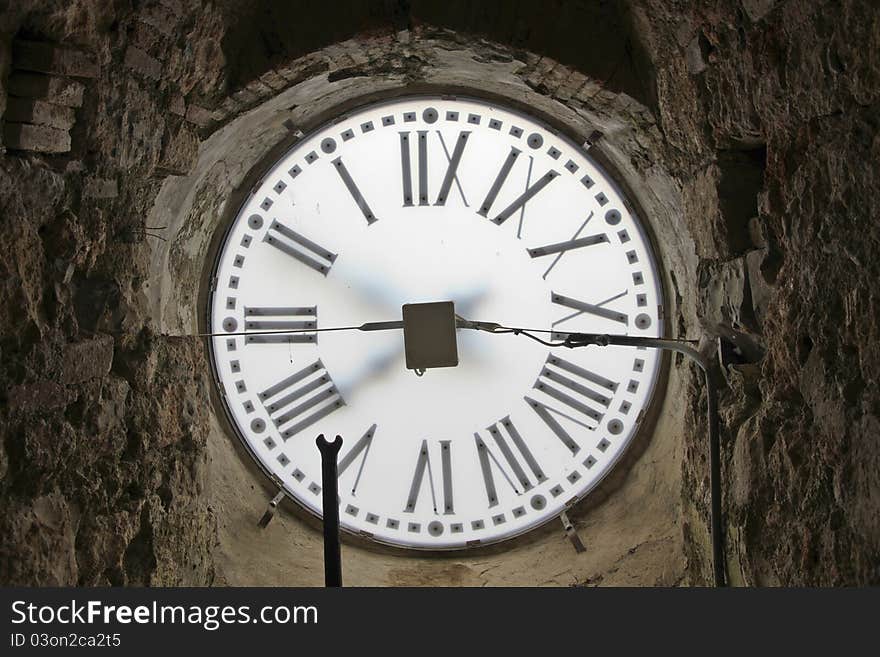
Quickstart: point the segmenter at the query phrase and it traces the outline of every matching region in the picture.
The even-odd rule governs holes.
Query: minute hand
[[[356,328],[356,330],[365,331],[374,331],[387,330],[402,329],[404,325],[402,320],[395,320],[393,321],[369,322],[363,324]]]
[[[388,330],[402,330],[405,324],[402,320],[368,322],[358,326],[320,327],[300,329],[291,329],[233,332],[201,333],[197,337],[226,337],[271,334],[288,334],[351,331],[361,331],[368,332]],[[496,332],[503,327],[499,323],[472,321],[456,316],[456,328],[480,330],[491,332]]]
[[[461,329],[470,329],[494,332],[498,329],[502,328],[500,324],[492,322],[484,322],[467,320],[457,315],[456,316],[456,328]],[[386,321],[384,322],[371,322],[363,324],[357,328],[357,330],[366,331],[375,331],[382,330],[403,329],[404,325],[403,321]]]

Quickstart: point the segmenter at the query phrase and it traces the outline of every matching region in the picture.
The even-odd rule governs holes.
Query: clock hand
[[[375,380],[388,371],[394,364],[402,361],[403,355],[400,349],[395,347],[394,349],[386,349],[381,353],[367,359],[365,363],[357,370],[347,378],[344,376],[336,378],[336,383],[338,388],[345,393],[346,398],[362,383],[370,379]]]
[[[229,337],[273,334],[282,335],[306,333],[352,331],[361,331],[366,332],[390,330],[399,330],[405,328],[402,320],[366,322],[360,325],[333,327],[319,327],[307,329],[286,329],[232,332],[198,333],[194,337]],[[456,315],[456,328],[462,328],[488,330],[492,327],[500,328],[499,324],[483,322],[471,322]],[[494,330],[490,332],[500,332]]]
[[[302,329],[289,329],[229,332],[201,333],[195,334],[195,337],[227,337],[242,336],[265,335],[289,335],[305,333],[352,331],[372,331],[402,329],[403,325],[402,319],[397,321],[370,322],[354,326],[326,327],[321,327]]]
[[[357,330],[364,331],[375,331],[384,330],[403,329],[403,320],[394,320],[392,321],[368,322],[357,327]]]
[[[197,333],[194,337],[226,337],[277,334],[281,335],[290,334],[349,331],[361,331],[366,332],[390,330],[399,330],[404,328],[404,322],[399,320],[367,322],[359,325],[333,327],[320,327],[305,329],[289,329],[234,332]],[[512,329],[493,322],[469,321],[456,314],[456,328],[480,330],[493,333],[520,333],[524,332],[561,333],[557,331],[545,331],[537,329]]]
[[[410,292],[392,284],[376,283],[376,272],[369,272],[369,276],[363,276],[362,272],[349,263],[345,263],[346,267],[343,273],[336,279],[340,284],[353,289],[367,301],[389,310],[396,310],[410,299],[422,296]],[[488,291],[486,287],[476,289],[470,288],[460,291],[445,291],[437,295],[437,298],[452,300],[462,312],[469,313],[486,295]]]
[[[389,285],[380,285],[375,282],[375,277],[368,278],[346,269],[344,278],[339,278],[338,282],[348,288],[353,288],[361,298],[384,309],[395,309],[401,305],[400,299],[408,298],[401,290]]]

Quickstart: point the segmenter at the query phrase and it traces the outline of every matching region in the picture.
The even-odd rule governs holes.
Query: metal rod
[[[711,512],[714,580],[717,587],[727,586],[725,567],[724,546],[724,539],[722,523],[721,461],[720,456],[720,441],[717,390],[711,380],[709,369],[704,369],[707,393],[707,409],[709,426]]]
[[[322,461],[323,521],[325,583],[325,587],[342,587],[342,576],[339,531],[339,513],[337,469],[337,457],[343,442],[341,436],[337,435],[333,442],[327,441],[322,433],[316,438],[316,443],[321,453]]]
[[[718,408],[718,393],[710,373],[710,362],[695,348],[678,340],[618,335],[569,333],[563,345],[572,348],[593,345],[602,346],[613,345],[656,348],[670,350],[687,356],[696,362],[703,371],[707,395],[707,414],[709,438],[710,474],[710,513],[714,583],[717,588],[727,586],[724,556],[724,540],[722,522],[722,507],[720,439]]]

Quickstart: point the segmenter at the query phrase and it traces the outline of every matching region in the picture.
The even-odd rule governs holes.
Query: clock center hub
[[[339,286],[344,293],[325,298],[335,300],[331,306],[326,300],[321,310],[325,325],[400,319],[403,304],[452,300],[457,315],[472,320],[496,322],[513,326],[550,326],[552,308],[550,290],[535,269],[513,226],[501,228],[468,212],[433,207],[415,218],[411,214],[387,215],[363,234],[358,249],[349,249],[336,262],[327,283]],[[325,362],[347,403],[376,407],[377,421],[389,426],[400,425],[401,431],[415,440],[428,431],[467,435],[493,420],[510,398],[534,382],[547,350],[511,336],[496,336],[469,330],[458,330],[459,366],[452,368],[431,370],[419,380],[405,367],[402,333],[366,334],[325,334],[319,340],[333,348],[326,350]],[[438,413],[438,400],[447,398],[451,386],[461,401],[447,413]]]

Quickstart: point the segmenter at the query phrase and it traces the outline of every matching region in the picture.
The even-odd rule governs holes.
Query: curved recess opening
[[[279,302],[256,298],[273,284],[270,270],[255,272],[252,295],[246,302],[228,289],[230,275],[236,268],[236,257],[250,258],[255,243],[263,245],[274,229],[280,244],[310,259],[294,258],[298,277],[312,277],[316,286],[332,283],[336,267],[343,271],[343,260],[326,257],[344,252],[332,240],[341,239],[351,247],[374,227],[390,231],[396,221],[400,227],[403,220],[381,215],[382,202],[370,200],[368,193],[399,195],[398,213],[418,209],[421,202],[452,217],[446,202],[462,203],[457,185],[483,176],[489,184],[474,185],[480,192],[464,192],[471,220],[497,232],[505,229],[490,220],[500,217],[509,230],[505,243],[514,243],[523,230],[520,220],[524,207],[539,205],[540,193],[527,197],[528,204],[516,203],[540,177],[554,171],[560,181],[576,186],[592,198],[596,235],[605,235],[619,250],[632,285],[633,309],[618,309],[618,315],[628,315],[629,329],[659,332],[676,315],[679,327],[691,325],[675,300],[687,294],[694,268],[687,233],[674,204],[674,183],[654,169],[650,185],[646,185],[645,172],[633,169],[630,153],[638,127],[609,112],[609,108],[572,107],[532,92],[517,75],[515,64],[473,61],[464,69],[453,51],[443,51],[449,61],[438,60],[418,85],[380,76],[331,81],[324,75],[299,83],[228,123],[203,143],[195,171],[187,177],[167,180],[155,206],[177,234],[167,250],[154,252],[153,273],[159,284],[151,287],[156,318],[160,318],[160,329],[167,331],[195,332],[210,306],[212,320],[204,327],[224,331],[224,321],[233,317],[237,326],[252,321],[304,322],[316,319],[319,326],[333,324],[359,323],[343,309],[352,307],[352,302],[341,297],[334,310],[326,315],[321,301],[291,299],[283,308],[317,308],[317,317],[245,317],[246,308],[283,307]],[[347,582],[354,584],[535,584],[562,564],[570,564],[570,578],[583,582],[592,574],[611,568],[620,547],[643,539],[673,546],[679,544],[680,455],[674,444],[679,441],[686,408],[682,392],[683,382],[674,367],[668,379],[669,392],[650,414],[621,415],[623,400],[609,394],[609,405],[615,403],[615,414],[608,413],[592,425],[609,436],[596,436],[592,460],[585,447],[577,469],[569,467],[558,483],[564,490],[549,486],[543,497],[554,502],[553,514],[521,513],[523,505],[510,504],[500,522],[497,514],[468,514],[437,527],[430,518],[407,519],[408,491],[419,484],[415,504],[421,509],[430,495],[426,477],[418,482],[420,440],[413,440],[413,454],[407,454],[406,473],[398,484],[405,489],[396,515],[387,510],[398,500],[388,500],[387,507],[370,509],[343,502],[342,515],[354,533],[370,531],[365,523],[383,523],[388,533],[401,532],[407,540],[379,537],[389,548],[352,535],[343,554]],[[299,498],[302,505],[314,513],[317,505],[308,505],[309,498],[319,499],[314,491],[315,477],[306,475],[310,456],[306,452],[287,454],[279,445],[288,445],[281,434],[271,439],[275,446],[267,446],[268,428],[285,430],[306,418],[299,412],[287,417],[298,404],[275,409],[285,420],[276,428],[276,418],[257,396],[282,380],[280,369],[275,379],[243,384],[247,392],[238,400],[235,388],[245,364],[241,357],[233,358],[227,340],[219,339],[212,344],[222,395],[215,393],[211,405],[213,412],[213,431],[208,445],[212,456],[209,485],[213,502],[221,517],[219,570],[221,581],[239,584],[320,584],[320,537],[310,513],[302,513],[296,504],[282,505],[282,514],[264,531],[256,526],[270,498],[281,488]],[[322,209],[309,195],[318,192],[312,187],[305,189],[301,205],[309,211],[295,217],[298,224],[283,226],[270,209],[275,203],[288,202],[297,175],[324,159],[347,163],[343,146],[349,141],[371,147],[367,135],[387,130],[389,142],[380,154],[361,153],[357,173],[364,180],[387,170],[403,173],[409,151],[410,186],[399,180],[394,186],[371,180],[353,188],[355,157],[347,180],[336,167],[326,179],[338,185]],[[534,305],[522,318],[538,315],[548,325],[567,314],[596,315],[596,308],[609,309],[616,303],[600,304],[607,297],[580,299],[573,294],[560,294],[538,302],[545,280],[538,271]],[[463,159],[445,187],[444,182],[455,152],[454,141],[467,128],[477,145],[482,129],[488,145],[491,137],[505,137],[496,170],[468,167]],[[421,537],[420,549],[434,550],[455,547],[449,539],[456,533],[480,533],[486,526],[505,529],[487,533],[487,543],[523,533],[521,537],[469,552],[455,551],[444,558],[399,550],[403,546],[414,547],[413,535]],[[559,528],[552,523],[563,508],[580,528],[589,528],[590,552],[577,558],[570,544],[560,538]],[[641,367],[647,379],[640,385],[636,376],[617,376],[616,384],[649,391],[661,368],[661,361],[627,355],[626,370]],[[430,134],[438,123],[450,127],[421,161],[438,172],[433,179],[420,180],[419,132]],[[456,110],[438,106],[451,89],[461,96],[470,88],[472,96],[489,96],[500,102],[463,106],[454,122],[447,113]],[[642,576],[653,583],[661,570],[667,576],[683,565],[683,557],[670,557],[679,564],[669,569],[669,555],[649,557],[637,567]],[[544,270],[560,252],[531,258],[528,249],[510,250],[511,272],[534,266]],[[500,485],[505,473],[513,480],[517,472],[510,465],[487,429],[481,438],[486,446],[491,444],[496,461],[488,467]],[[459,483],[461,505],[478,494],[486,497],[486,475],[476,454],[471,463],[474,491],[465,491]],[[377,424],[376,446],[384,423],[352,414],[347,434],[354,447],[371,424]],[[286,355],[269,356],[267,351],[256,360],[276,361],[288,369],[309,359],[295,351],[311,345],[294,345]],[[590,212],[560,239],[549,233],[529,248],[547,248],[582,238],[577,231]],[[319,129],[330,117],[354,116],[355,108],[379,99],[385,104],[372,104],[364,121],[335,123],[324,133]],[[443,453],[430,454],[435,498],[443,504]],[[531,174],[524,158],[521,169],[508,180],[502,175],[506,157],[516,149],[531,160]],[[392,258],[360,263],[369,272],[382,266],[412,270],[417,260],[405,261]],[[465,231],[458,239],[456,254],[491,238]],[[353,221],[340,230],[323,225],[319,218],[343,213]],[[523,379],[519,397],[539,383],[545,362]],[[332,377],[359,347],[352,344],[336,364],[322,362]],[[539,481],[521,450],[516,459],[534,487]],[[585,152],[582,145],[597,132],[604,133],[601,144]],[[622,417],[630,424],[624,430],[609,434],[609,423]],[[635,324],[639,302],[649,315],[643,330]],[[472,83],[476,75],[494,81],[486,89],[475,90]],[[472,274],[481,266],[476,255],[461,266]],[[605,191],[597,191],[603,171],[613,172]],[[654,290],[654,299],[639,299],[636,287]],[[577,381],[569,370],[564,380],[588,389],[594,383]],[[501,179],[495,200],[482,193]],[[527,284],[517,281],[522,293],[521,307],[528,304]],[[380,396],[378,388],[363,408],[376,407]],[[275,257],[291,261],[291,254],[275,247]],[[533,412],[535,427],[548,427],[547,422]],[[430,288],[430,298],[409,300],[456,300],[433,298],[443,290]],[[615,323],[610,312],[599,312],[601,321]],[[507,426],[501,436],[509,445],[514,443]],[[629,436],[614,448],[610,439],[619,435]],[[410,114],[414,112],[416,129],[406,130]],[[385,423],[394,422],[395,413],[384,410]],[[272,193],[253,195],[260,183]],[[598,464],[602,470],[598,476],[589,476],[589,470]],[[425,101],[424,92],[435,93],[436,103]],[[319,269],[321,264],[334,268],[327,277]],[[537,117],[530,129],[521,117]],[[404,149],[403,133],[415,141]],[[478,215],[488,200],[492,201],[484,217]],[[236,353],[243,354],[244,343],[235,342]],[[588,369],[584,363],[575,363],[577,373]],[[550,366],[549,370],[558,377],[566,372]],[[607,468],[599,464],[600,456],[607,454]],[[524,225],[531,229],[539,225],[523,218]],[[372,157],[377,161],[374,168],[363,166]],[[496,357],[511,359],[502,347]],[[571,504],[590,490],[591,494],[578,504]],[[643,263],[644,269],[629,271],[636,263]],[[213,266],[214,253],[219,254],[217,271]],[[571,301],[571,308],[559,302],[560,297]],[[470,449],[475,449],[474,437],[464,432],[471,442]],[[588,223],[582,235],[594,234]],[[302,491],[294,491],[294,482],[302,483]],[[519,516],[530,516],[514,528]],[[378,247],[362,251],[367,254],[376,254]],[[201,289],[196,283],[200,278],[192,273],[201,271]],[[672,301],[672,306],[664,307],[664,296]],[[437,117],[429,112],[430,106],[436,105]],[[398,528],[388,527],[391,520],[398,521]],[[674,279],[667,278],[667,271],[676,271]],[[393,238],[386,237],[389,247],[393,251]],[[303,482],[292,475],[299,469]],[[244,404],[249,401],[254,410],[250,413]],[[345,392],[342,386],[336,384],[336,392]],[[254,371],[268,371],[256,364]],[[494,315],[499,308],[485,309]],[[504,105],[515,107],[510,110],[499,109]],[[412,194],[407,205],[406,189]],[[641,423],[648,430],[636,431]],[[633,246],[624,248],[624,238]],[[575,248],[594,249],[586,244]],[[427,223],[425,234],[432,235]],[[256,455],[259,467],[250,456]],[[275,172],[270,165],[278,162]],[[307,282],[297,287],[308,288]]]

